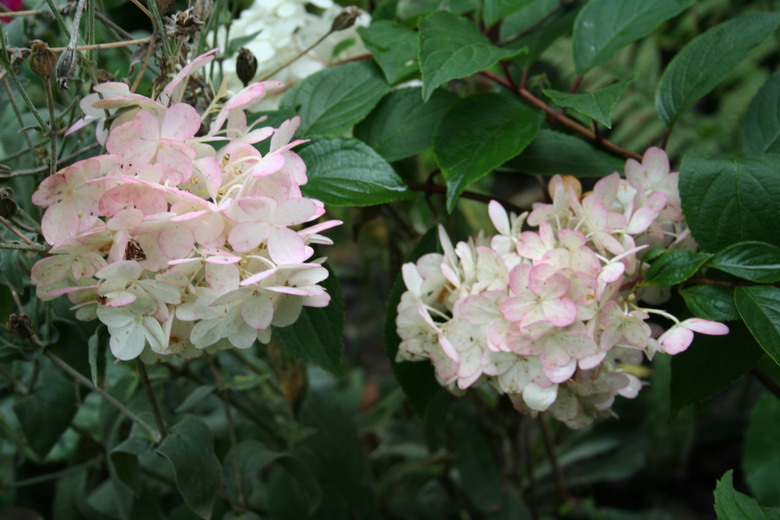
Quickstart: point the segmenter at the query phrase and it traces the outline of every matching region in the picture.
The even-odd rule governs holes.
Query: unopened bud
[[[360,10],[355,6],[347,6],[334,20],[331,27],[331,32],[341,31],[353,26],[355,22],[360,15]]]
[[[31,54],[30,57],[30,67],[35,74],[40,78],[47,81],[51,75],[55,70],[57,59],[55,54],[46,43],[40,40],[33,40],[30,45]]]
[[[0,217],[10,219],[16,215],[18,208],[13,196],[13,191],[9,187],[0,188]]]
[[[211,14],[214,4],[214,0],[196,0],[193,5],[192,10],[193,15],[202,21],[206,21]]]
[[[62,52],[57,62],[56,73],[56,80],[59,90],[68,90],[68,82],[75,72],[77,67],[78,59],[76,48],[68,47]]]
[[[254,79],[258,65],[256,58],[250,50],[245,48],[239,49],[236,66],[237,75],[244,85],[245,87]]]
[[[33,331],[30,318],[27,314],[21,313],[11,313],[9,316],[5,324],[7,330],[21,339],[26,340],[33,337]]]

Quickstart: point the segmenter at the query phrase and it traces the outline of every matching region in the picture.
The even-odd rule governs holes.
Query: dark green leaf
[[[607,87],[594,92],[582,93],[568,93],[551,90],[544,90],[544,93],[553,100],[553,102],[562,107],[568,107],[573,109],[587,118],[592,118],[608,128],[612,127],[610,116],[611,111],[628,85],[635,79],[635,74],[625,79]]]
[[[388,87],[381,72],[372,61],[362,60],[324,69],[308,77],[296,85],[283,97],[280,109],[295,109],[302,118],[300,134],[307,137],[316,136],[339,136],[366,116],[386,93]]]
[[[764,84],[752,100],[748,108],[743,127],[744,135],[744,142],[743,147],[747,155],[759,155],[763,153],[780,153],[780,73],[774,73]]]
[[[745,478],[752,492],[761,504],[767,506],[780,506],[780,481],[777,477],[780,466],[780,443],[777,438],[777,427],[780,422],[780,401],[775,395],[765,392],[755,405],[751,413],[750,422],[745,434],[743,465]]]
[[[202,420],[191,415],[186,415],[182,420],[171,428],[169,434],[156,450],[169,462],[174,473],[176,484],[187,506],[200,517],[206,519],[210,519],[215,499],[222,484],[222,468],[214,452],[214,443],[212,434],[209,428]]]
[[[398,305],[402,295],[406,288],[400,272],[394,282],[387,303],[386,319],[384,329],[385,348],[397,381],[409,400],[410,404],[419,415],[423,414],[429,402],[441,387],[436,380],[432,366],[429,362],[398,362],[396,358],[401,340],[397,332],[396,322]],[[425,254],[437,251],[438,245],[437,228],[432,228],[421,238],[412,252],[405,261],[413,262]]]
[[[483,4],[483,20],[486,27],[491,27],[496,23],[508,15],[517,11],[533,1],[534,0],[485,0]]]
[[[419,54],[423,86],[422,94],[424,101],[428,99],[437,87],[450,80],[466,77],[489,68],[500,61],[516,55],[524,50],[504,49],[494,46],[478,29],[472,21],[445,11],[438,11],[421,19],[419,26]]]
[[[137,437],[130,437],[113,449],[110,454],[111,463],[116,476],[136,497],[140,496],[142,488],[142,479],[138,457],[140,455],[146,455],[151,453],[151,446],[149,442],[144,439]]]
[[[355,127],[354,135],[369,145],[388,161],[395,161],[412,156],[430,147],[436,126],[447,109],[458,99],[454,93],[440,89],[436,90],[427,102],[422,102],[419,87],[394,90],[389,93],[365,119]]]
[[[475,412],[469,413],[459,410],[461,413],[456,414],[451,432],[453,444],[453,450],[456,455],[456,465],[459,471],[462,487],[469,500],[483,512],[495,510],[501,506],[502,498],[500,473],[494,450],[486,434],[480,427],[479,415]]]
[[[683,297],[689,309],[695,316],[716,321],[720,321],[739,320],[739,315],[734,300],[734,288],[718,285],[710,284],[708,285],[697,285],[681,289],[680,293]]]
[[[575,19],[582,5],[572,4],[564,8],[559,0],[534,0],[522,8],[507,16],[501,25],[499,34],[504,46],[508,48],[519,49],[527,48],[528,52],[513,58],[519,68],[525,68],[536,62],[546,49],[562,36],[570,34]]]
[[[647,273],[643,282],[644,285],[676,285],[686,280],[695,274],[713,255],[683,250],[672,250],[662,255],[653,261]]]
[[[672,357],[671,404],[674,412],[710,398],[719,393],[752,368],[764,354],[761,349],[741,322],[729,323],[730,333],[724,336],[712,336],[696,333],[692,344],[688,349]]]
[[[376,5],[372,13],[372,23],[377,23],[384,20],[395,20],[398,7],[399,0],[380,0]]]
[[[452,212],[459,196],[468,186],[518,154],[531,142],[538,132],[543,116],[542,112],[535,111],[516,100],[499,94],[483,93],[465,98],[454,104],[444,115],[434,135],[434,151],[447,183],[447,209]]]
[[[393,201],[414,199],[415,195],[410,192],[403,181],[383,158],[367,145],[356,139],[335,138],[337,139],[318,139],[300,150],[299,154],[307,165],[308,183],[301,188],[305,195],[335,206],[369,206]]]
[[[571,175],[578,177],[602,177],[623,169],[625,162],[591,146],[581,139],[557,131],[546,129],[541,129],[535,138],[520,155],[509,161],[506,166],[524,173],[551,176],[556,174]]]
[[[344,303],[339,282],[332,271],[329,276],[322,284],[331,296],[331,300],[327,307],[322,308],[304,307],[299,318],[293,326],[283,327],[273,327],[273,337],[282,349],[306,362],[315,364],[339,376],[343,374],[342,356],[343,346],[344,314]]]
[[[780,288],[769,286],[753,286],[751,287],[738,287],[735,291],[735,299],[737,308],[742,318],[752,334],[764,350],[768,354],[780,365]]]
[[[181,402],[174,412],[179,413],[184,413],[188,411],[199,404],[201,404],[204,399],[214,392],[215,388],[213,385],[204,385],[198,387]]]
[[[709,92],[721,81],[755,48],[772,35],[780,24],[780,13],[762,12],[745,15],[725,22],[705,32],[686,45],[667,67],[662,76],[656,91],[656,106],[661,116],[668,125],[674,122],[680,113]]]
[[[715,501],[715,510],[718,520],[764,520],[766,517],[762,509],[754,499],[735,490],[733,486],[733,481],[732,476],[733,470],[729,470],[724,475],[717,483],[714,493]]]
[[[578,74],[583,74],[592,68],[608,60],[617,51],[624,46],[645,36],[663,22],[677,15],[693,4],[693,0],[592,0],[581,10],[575,22],[573,43],[574,60]]]
[[[227,47],[227,49],[224,55],[226,57],[230,57],[234,55],[240,48],[253,41],[263,30],[262,29],[255,32],[239,37],[231,39]]]
[[[40,372],[37,385],[32,393],[17,399],[13,406],[14,411],[21,427],[32,449],[43,460],[57,442],[70,424],[77,411],[77,397],[75,384],[67,379],[51,366],[47,364]]]
[[[742,158],[729,160],[687,156],[683,160],[680,170],[679,186],[683,211],[694,238],[701,248],[706,251],[716,252],[734,243],[753,240],[763,241],[780,247],[780,226],[766,225],[777,218],[777,202],[780,198],[780,185],[777,181],[778,156],[765,155],[751,158]]]
[[[734,244],[721,251],[709,262],[708,266],[747,280],[762,283],[772,283],[780,280],[780,248],[764,242],[750,241]]]
[[[391,85],[396,83],[416,72],[418,68],[417,63],[409,63],[417,60],[417,36],[414,31],[403,25],[392,21],[381,21],[372,24],[368,27],[358,28],[358,32],[366,46],[382,70],[386,80]]]

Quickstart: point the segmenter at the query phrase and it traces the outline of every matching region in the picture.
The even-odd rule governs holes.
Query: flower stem
[[[544,447],[552,467],[556,485],[560,500],[564,504],[571,503],[573,500],[566,485],[563,473],[558,460],[553,436],[549,426],[545,418],[544,414],[540,414],[538,420],[541,430]]]
[[[140,359],[136,359],[136,366],[148,401],[149,401],[159,434],[157,442],[164,440],[168,432],[158,406],[157,400],[154,395],[145,365]]]
[[[309,52],[313,49],[328,37],[328,36],[335,31],[331,28],[327,33],[322,36],[317,40],[292,58],[275,69],[271,72],[263,76],[259,81],[263,81],[267,80],[271,78],[279,72],[287,67]]]
[[[3,77],[2,82],[7,95],[20,126],[21,129],[25,126],[22,115],[20,111],[14,95],[7,78]],[[33,144],[29,136],[26,132],[22,132],[30,150],[33,148]]]

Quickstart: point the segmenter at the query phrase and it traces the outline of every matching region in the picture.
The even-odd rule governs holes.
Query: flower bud
[[[33,40],[30,45],[31,53],[30,60],[30,67],[35,74],[43,80],[47,80],[55,70],[57,59],[55,54],[46,43],[40,40]]]
[[[62,53],[57,61],[56,72],[56,82],[59,90],[68,90],[68,82],[75,72],[77,67],[78,59],[77,52],[74,47],[67,47]]]
[[[331,27],[331,32],[341,31],[353,26],[355,22],[360,15],[360,10],[355,6],[347,6],[334,20]]]
[[[244,85],[246,87],[253,79],[256,73],[258,65],[256,58],[252,52],[245,48],[240,48],[238,54],[236,66],[237,75]]]
[[[30,55],[31,51],[27,48],[23,48],[7,46],[6,49],[7,58],[14,72],[18,74],[19,67],[25,58]]]
[[[0,188],[0,217],[8,219],[13,217],[16,215],[18,208],[13,196],[13,191],[9,187]]]

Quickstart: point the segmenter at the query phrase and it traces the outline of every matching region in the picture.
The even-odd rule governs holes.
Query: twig
[[[238,506],[235,512],[240,515],[246,508],[245,498],[241,473],[241,462],[237,447],[238,445],[234,421],[230,404],[224,398],[224,387],[218,364],[216,357],[209,357],[208,362],[213,373],[219,396],[224,408],[227,422],[229,438],[231,444],[234,469],[234,477],[236,485]]]
[[[0,179],[5,179],[14,177],[34,175],[45,172],[49,167],[48,165],[37,168],[13,171],[6,174],[0,174]],[[93,143],[73,153],[59,161],[61,163],[66,163],[76,158],[77,157],[101,146],[99,143]]]
[[[70,365],[48,349],[43,352],[48,357],[60,368],[74,378],[77,383],[97,393],[148,433],[156,443],[160,441],[160,435],[157,431],[121,402],[103,389],[95,385],[88,379]]]
[[[3,77],[2,80],[3,86],[6,92],[11,105],[14,112],[21,128],[25,127],[22,115],[20,111],[14,95],[9,83],[6,77]],[[24,137],[27,143],[29,148],[32,149],[33,147],[32,141],[27,132],[23,132]]]
[[[139,86],[142,79],[148,66],[150,60],[154,52],[156,45],[156,29],[151,36],[151,40],[148,44],[147,52],[143,61],[140,69],[131,87],[130,91],[135,93]]]
[[[133,35],[128,32],[120,26],[115,23],[100,12],[96,12],[94,16],[109,28],[113,30],[121,36],[129,40],[134,39]]]
[[[143,38],[104,43],[89,45],[81,45],[76,47],[76,50],[80,51],[85,50],[97,50],[124,47],[143,44],[151,40],[152,36]],[[55,53],[63,52],[67,47],[50,48]]]
[[[156,442],[160,442],[165,439],[168,433],[156,399],[144,364],[140,359],[136,359],[136,366],[148,401],[151,407],[152,411],[159,433],[159,437]]]
[[[48,252],[49,248],[42,245],[32,246],[22,243],[13,241],[15,242],[0,242],[0,249],[17,250],[33,252],[38,253],[44,253]]]
[[[694,277],[686,280],[686,284],[693,284],[716,285],[733,288],[740,287],[746,287],[760,285],[771,285],[776,287],[780,287],[780,282],[776,282],[771,284],[767,284],[758,282],[744,281],[731,281],[715,279],[704,277]]]
[[[309,52],[313,49],[323,41],[331,34],[335,32],[332,27],[327,33],[322,36],[317,40],[306,48],[300,52],[291,59],[279,66],[275,69],[269,73],[265,74],[259,81],[263,81],[267,80],[275,75],[282,70],[290,65]]]
[[[4,18],[11,18],[40,15],[42,14],[49,15],[51,10],[45,9],[37,9],[35,10],[29,10],[10,12],[3,12],[1,16]]]
[[[464,191],[459,195],[463,198],[488,203],[492,200],[495,200],[500,203],[507,209],[519,214],[528,211],[510,202],[500,198],[468,191]],[[447,194],[447,187],[435,184],[409,183],[407,185],[409,189],[429,193]]]
[[[780,385],[764,371],[760,367],[754,367],[751,372],[756,379],[770,392],[777,398],[780,399]]]
[[[51,84],[51,77],[47,77],[43,79],[49,113],[50,119],[48,131],[50,142],[49,173],[51,175],[55,174],[57,170],[57,123],[55,113],[55,109]]]
[[[590,140],[596,143],[609,152],[624,158],[633,158],[641,161],[642,157],[636,153],[625,149],[608,140],[603,139],[599,142],[593,131],[569,118],[565,115],[558,112],[523,87],[514,87],[510,81],[489,71],[482,71],[479,74],[493,81],[516,94],[519,97],[535,107],[546,112],[551,118],[570,129],[580,134]]]
[[[6,227],[28,245],[31,246],[38,246],[41,245],[31,240],[14,225],[9,221],[3,217],[0,217],[0,223]]]
[[[662,150],[666,150],[670,136],[674,127],[674,123],[672,123],[667,129],[664,134],[662,140],[661,145]]]

